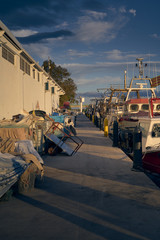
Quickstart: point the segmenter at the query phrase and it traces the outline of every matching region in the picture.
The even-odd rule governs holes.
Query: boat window
[[[156,107],[156,110],[159,111],[160,111],[160,105],[159,103]]]
[[[152,133],[152,137],[160,137],[160,123],[155,124],[153,126]]]
[[[130,107],[131,112],[134,112],[139,110],[139,106],[136,104],[132,104]]]
[[[141,108],[143,111],[148,111],[149,109],[149,104],[143,104]]]

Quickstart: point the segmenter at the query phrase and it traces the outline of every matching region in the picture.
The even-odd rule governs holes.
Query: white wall
[[[57,89],[60,87],[55,87],[55,92],[53,95],[51,92],[51,86],[55,86],[51,80],[50,83],[49,91],[45,91],[45,87],[44,84],[47,80],[48,76],[44,73],[42,68],[40,75],[40,80],[38,83],[37,75],[38,69],[35,70],[35,80],[33,77],[33,72],[34,64],[30,66],[30,75],[23,72],[20,68],[20,53],[11,43],[6,41],[7,40],[3,37],[0,38],[3,42],[7,42],[7,47],[8,47],[15,52],[15,61],[14,65],[7,60],[2,57],[2,47],[0,47],[0,119],[6,118],[7,119],[11,119],[13,115],[20,114],[18,113],[23,113],[23,110],[28,111],[28,112],[32,110],[38,109],[43,110],[48,114],[52,113],[52,109],[57,109],[59,105],[59,95]]]
[[[53,106],[56,110],[59,106],[59,102],[60,96],[58,90],[58,89],[55,85],[55,91],[53,95],[52,93],[52,98]]]
[[[27,74],[22,71],[21,75],[21,79],[20,83],[21,87],[21,93],[22,105],[22,109],[29,111],[37,109],[44,110],[44,103],[45,93],[43,80],[41,75],[40,82],[37,81],[37,79],[34,79]]]
[[[3,58],[2,57],[2,49],[0,46],[0,119],[5,118],[3,117],[8,118],[13,115],[20,112],[21,106],[21,94],[19,81],[20,77],[20,72],[17,71],[16,65],[14,65],[9,62]]]

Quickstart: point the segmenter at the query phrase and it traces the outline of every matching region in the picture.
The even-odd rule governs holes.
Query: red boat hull
[[[156,151],[154,152],[150,152],[146,153],[143,157],[143,168],[152,172],[160,174],[160,151]]]

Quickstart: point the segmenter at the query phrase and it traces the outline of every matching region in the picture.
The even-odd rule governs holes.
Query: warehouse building
[[[64,90],[60,87],[50,75],[44,71],[44,70],[23,48],[17,39],[13,35],[5,25],[0,21],[0,119],[6,118],[7,119],[11,119],[13,115],[20,114],[34,110],[42,110],[49,114],[53,111],[59,107],[59,100],[60,96],[65,94]]]

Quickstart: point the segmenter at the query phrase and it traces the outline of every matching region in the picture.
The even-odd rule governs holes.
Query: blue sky
[[[137,73],[134,67],[137,57],[143,57],[145,63],[148,62],[150,66],[145,74],[152,77],[160,74],[160,19],[159,15],[160,7],[160,0],[154,0],[96,0],[45,0],[47,1],[38,0],[16,1],[6,0],[1,3],[0,14],[1,20],[12,32],[22,45],[27,52],[41,65],[48,57],[57,64],[68,69],[78,88],[78,94],[86,96],[94,96],[98,88],[104,88],[114,84],[122,84],[124,77],[124,70],[127,70],[127,81],[129,82],[131,77]]]

